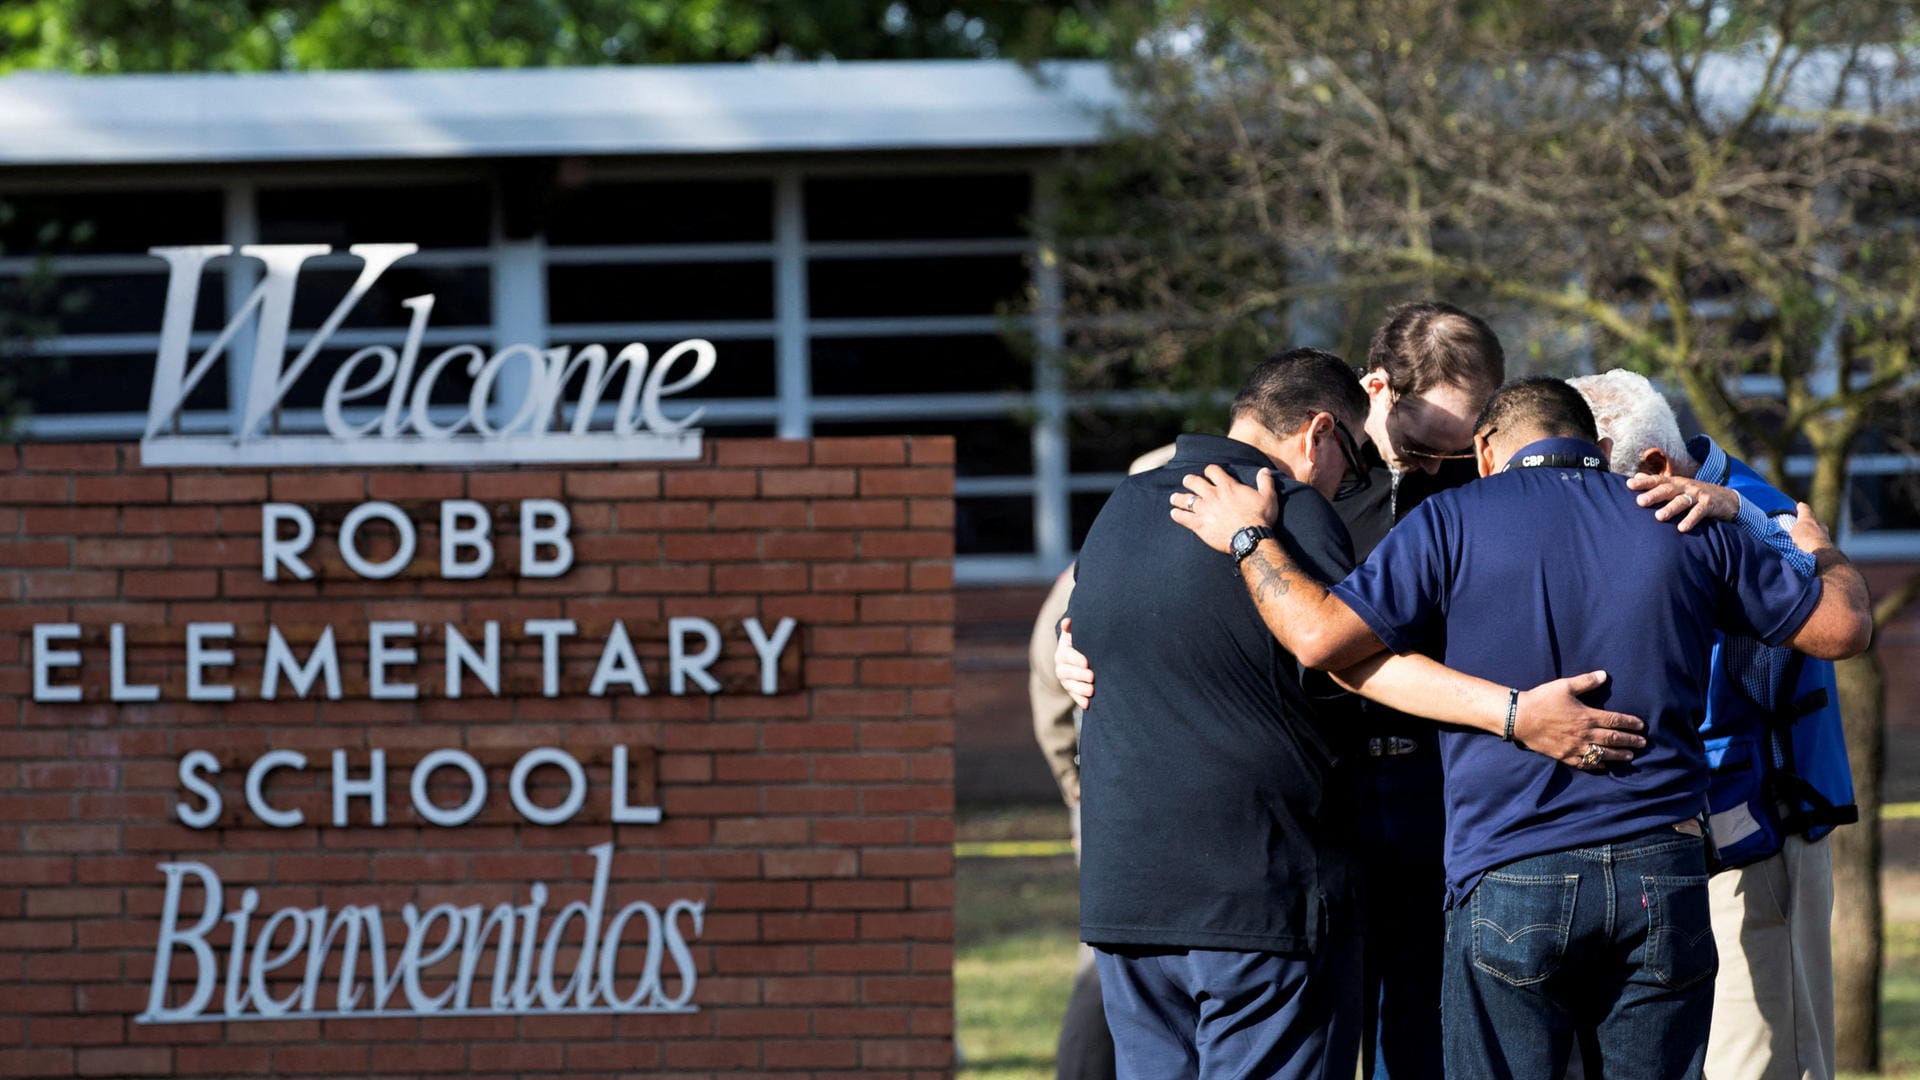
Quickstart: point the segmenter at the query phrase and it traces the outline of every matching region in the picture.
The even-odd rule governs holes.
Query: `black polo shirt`
[[[1170,499],[1184,476],[1217,462],[1249,485],[1269,460],[1252,446],[1219,436],[1181,436],[1168,466],[1129,478],[1106,503],[1081,549],[1070,611],[1075,642],[1098,673],[1098,689],[1082,728],[1082,938],[1093,943],[1279,951],[1311,950],[1318,940],[1329,904],[1345,903],[1348,808],[1332,775],[1352,734],[1347,699],[1316,673],[1305,679],[1297,661],[1279,645],[1257,612],[1231,557],[1214,551],[1169,517]],[[1345,530],[1329,504],[1309,487],[1283,479],[1281,526],[1302,566],[1326,581],[1340,580],[1353,561]]]
[[[1361,448],[1360,460],[1368,469],[1368,483],[1363,487],[1343,488],[1334,501],[1334,508],[1347,527],[1357,559],[1364,561],[1386,536],[1390,529],[1431,495],[1463,485],[1478,477],[1477,465],[1471,460],[1446,460],[1433,475],[1417,469],[1396,474],[1388,467],[1376,446],[1370,441]]]

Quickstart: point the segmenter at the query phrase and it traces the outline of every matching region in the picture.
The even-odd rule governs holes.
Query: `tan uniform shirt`
[[[1071,568],[1057,579],[1042,605],[1031,636],[1029,653],[1030,669],[1029,690],[1035,737],[1061,790],[1063,799],[1070,805],[1077,803],[1079,796],[1079,774],[1076,760],[1078,737],[1074,704],[1055,674],[1054,654],[1057,642],[1057,624],[1066,613],[1074,582]]]

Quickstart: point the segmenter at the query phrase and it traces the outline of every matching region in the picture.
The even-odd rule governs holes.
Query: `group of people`
[[[1082,863],[1081,928],[1092,961],[1077,983],[1062,1044],[1063,1076],[1336,1078],[1369,1078],[1832,1077],[1831,872],[1822,837],[1854,812],[1829,662],[1863,651],[1872,631],[1866,585],[1813,516],[1703,436],[1687,441],[1658,389],[1633,372],[1506,381],[1502,345],[1485,321],[1450,304],[1419,301],[1388,312],[1360,374],[1326,351],[1294,348],[1259,365],[1239,388],[1226,435],[1182,435],[1166,460],[1147,462],[1111,496],[1035,629],[1035,722],[1074,815]]]

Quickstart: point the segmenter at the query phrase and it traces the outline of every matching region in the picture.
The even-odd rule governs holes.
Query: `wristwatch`
[[[1253,553],[1261,541],[1274,538],[1276,534],[1271,527],[1257,525],[1243,528],[1232,537],[1230,546],[1237,566]]]

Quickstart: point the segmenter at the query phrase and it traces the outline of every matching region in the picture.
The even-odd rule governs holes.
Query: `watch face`
[[[1244,559],[1258,546],[1259,536],[1250,528],[1236,533],[1232,539],[1232,547],[1235,557]]]

